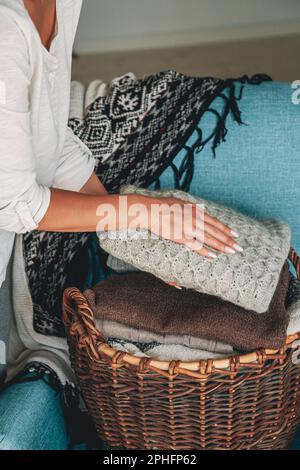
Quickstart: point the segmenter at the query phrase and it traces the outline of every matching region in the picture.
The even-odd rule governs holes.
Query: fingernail
[[[180,290],[182,290],[182,287],[173,282],[167,282],[166,284],[172,287],[174,287]]]
[[[234,238],[238,238],[239,236],[239,234],[233,230],[231,230],[231,234]]]
[[[213,258],[217,258],[217,255],[214,253],[209,251],[208,254],[209,257]]]
[[[233,249],[229,247],[225,247],[225,252],[229,254],[233,254],[237,252]]]
[[[233,247],[236,251],[241,252],[243,252],[244,251],[242,247],[240,245],[236,244],[234,244]]]

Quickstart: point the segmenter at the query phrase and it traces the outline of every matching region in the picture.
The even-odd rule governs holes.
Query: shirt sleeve
[[[85,184],[91,176],[95,167],[95,161],[91,152],[85,144],[74,134],[72,130],[68,127],[67,129],[63,153],[56,171],[52,187],[78,192]]]
[[[0,127],[1,131],[0,138],[0,229],[20,233],[25,233],[35,229],[44,216],[50,203],[50,189],[37,183],[34,154],[33,152],[30,114],[29,91],[32,72],[27,42],[20,28],[11,16],[1,11],[0,20]]]
[[[64,146],[57,170],[56,171],[52,187],[78,192],[85,184],[93,173],[95,166],[95,162],[91,152],[88,148],[73,132],[69,127],[67,127]],[[71,19],[65,23],[70,23],[71,31],[70,37],[72,44],[70,47],[71,50],[76,32],[82,6],[82,0],[65,0],[62,5],[67,18]]]

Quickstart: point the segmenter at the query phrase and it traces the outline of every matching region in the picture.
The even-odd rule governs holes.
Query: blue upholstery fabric
[[[242,98],[239,104],[244,125],[239,126],[229,117],[227,121],[228,134],[225,142],[218,148],[214,159],[208,144],[201,153],[195,155],[194,175],[190,189],[191,192],[204,198],[223,203],[249,215],[261,218],[280,218],[287,221],[292,226],[292,245],[300,254],[300,105],[293,104],[291,84],[267,82],[257,86],[245,85]],[[200,124],[204,138],[210,135],[216,123],[216,117],[211,113],[206,113]],[[166,169],[161,179],[161,186],[166,189],[174,186],[172,171]],[[214,109],[222,109],[223,101],[220,97],[214,101]],[[293,449],[300,449],[300,429],[293,445]],[[197,136],[196,131],[190,138],[186,145],[191,146],[195,141]],[[176,158],[176,163],[180,162],[185,154],[183,149]]]
[[[61,397],[46,383],[40,379],[30,382],[14,383],[3,391],[0,395],[0,450],[66,450],[68,447],[68,441]]]
[[[190,192],[208,199],[223,203],[249,215],[261,218],[280,218],[286,220],[292,227],[294,248],[300,251],[300,106],[292,103],[292,91],[291,84],[268,82],[257,85],[245,85],[242,98],[239,105],[245,125],[238,126],[229,115],[227,122],[228,133],[225,142],[220,145],[214,158],[208,144],[201,153],[195,155],[195,170]],[[211,133],[216,123],[216,117],[211,113],[206,113],[201,122],[200,126],[205,137]],[[161,187],[166,188],[174,186],[172,171],[166,169],[161,179]],[[221,97],[214,101],[214,109],[221,109],[224,102]],[[175,161],[180,162],[186,151],[182,149]],[[196,133],[186,142],[189,146],[195,141]]]

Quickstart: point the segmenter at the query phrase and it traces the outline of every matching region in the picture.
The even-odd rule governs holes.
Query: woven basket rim
[[[93,312],[89,306],[86,299],[79,289],[71,287],[65,290],[63,300],[63,311],[65,326],[72,325],[69,329],[71,335],[79,334],[82,336],[84,329],[84,346],[89,348],[89,353],[94,361],[100,360],[100,354],[108,357],[113,364],[127,364],[141,369],[150,368],[154,370],[170,372],[174,370],[192,375],[196,372],[206,375],[216,370],[235,370],[238,366],[254,364],[263,365],[266,360],[275,359],[282,359],[285,355],[287,350],[290,349],[295,341],[300,340],[300,332],[287,336],[286,340],[282,347],[278,350],[268,349],[259,349],[250,353],[240,354],[219,358],[194,361],[163,361],[148,357],[139,357],[114,348],[110,347],[105,339],[97,328],[95,324]],[[296,270],[297,278],[300,279],[300,259],[294,250],[291,248],[289,258]],[[81,313],[77,315],[77,321],[74,322],[74,316],[76,313],[73,306],[75,303],[77,311]],[[79,329],[79,321],[81,325]]]

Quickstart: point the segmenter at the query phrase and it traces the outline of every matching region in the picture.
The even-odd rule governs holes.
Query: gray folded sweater
[[[128,186],[121,189],[121,194],[130,194],[134,193],[157,197],[173,197],[193,203],[203,204],[208,213],[239,233],[239,243],[245,251],[233,255],[219,254],[216,259],[205,258],[183,245],[164,239],[154,239],[144,230],[101,233],[99,237],[102,248],[110,254],[143,271],[151,273],[167,282],[174,282],[183,287],[218,297],[247,309],[260,313],[267,311],[279,280],[281,270],[289,252],[291,235],[289,226],[284,222],[276,220],[259,221],[238,213],[231,209],[193,196],[178,190],[150,191],[137,188],[133,186]]]
[[[219,359],[233,355],[238,353],[232,349],[228,352],[218,353],[205,350],[188,348],[190,347],[177,344],[171,344],[149,343],[145,349],[144,344],[137,343],[115,338],[109,338],[108,341],[109,346],[117,350],[123,351],[135,356],[142,357],[150,357],[157,360],[168,361],[180,360],[181,361],[197,361],[211,359]]]
[[[136,328],[132,326],[128,326],[119,322],[107,320],[98,316],[95,320],[95,324],[98,330],[107,338],[112,338],[126,341],[128,343],[143,344],[170,345],[178,345],[186,347],[190,349],[201,350],[219,354],[233,354],[233,346],[211,339],[208,340],[203,338],[188,334],[169,334],[157,333],[141,328],[143,327]],[[91,298],[89,294],[86,295]]]

